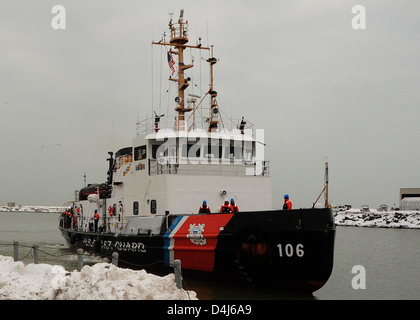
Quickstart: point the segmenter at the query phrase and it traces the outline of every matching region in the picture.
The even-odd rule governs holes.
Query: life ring
[[[113,212],[114,210],[113,206],[109,206],[108,208],[108,212],[110,216],[113,216]]]

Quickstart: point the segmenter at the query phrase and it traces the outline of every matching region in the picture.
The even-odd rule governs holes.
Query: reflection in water
[[[197,294],[197,298],[201,300],[277,300],[294,299],[298,300],[302,299],[307,300],[312,300],[316,299],[312,294],[308,293],[289,291],[291,290],[286,291],[263,288],[265,289],[252,287],[252,284],[244,282],[242,283],[235,283],[235,285],[229,285],[224,281],[220,280],[220,281],[214,279],[210,280],[199,279],[196,277],[192,277],[184,276],[183,288],[187,290],[194,290]]]

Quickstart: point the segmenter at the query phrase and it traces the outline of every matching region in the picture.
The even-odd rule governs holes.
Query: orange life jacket
[[[231,205],[231,212],[239,212],[239,209],[237,205]]]
[[[292,202],[288,199],[286,200],[285,201],[283,207],[284,210],[291,210],[292,208]]]
[[[232,208],[231,208],[230,204],[225,204],[221,206],[220,210],[221,214],[223,212],[231,212]]]
[[[209,206],[204,207],[202,206],[201,206],[198,213],[211,213]]]

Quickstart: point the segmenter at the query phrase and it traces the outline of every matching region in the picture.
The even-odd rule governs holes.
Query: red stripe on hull
[[[174,241],[174,259],[178,259],[182,261],[182,267],[195,270],[209,271],[213,271],[214,267],[215,251],[217,244],[217,237],[225,225],[229,222],[233,215],[234,214],[212,214],[208,215],[196,215],[188,217],[173,237]]]

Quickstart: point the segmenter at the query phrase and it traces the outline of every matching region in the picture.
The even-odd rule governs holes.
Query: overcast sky
[[[277,0],[273,1],[148,1],[62,0],[58,1],[2,0],[0,4],[0,137],[1,155],[0,206],[10,201],[25,205],[60,205],[73,198],[74,191],[84,186],[83,176],[86,171],[88,183],[105,182],[108,153],[130,145],[136,132],[136,120],[151,115],[152,106],[158,99],[158,85],[151,86],[152,70],[160,58],[160,49],[151,49],[151,41],[160,39],[163,32],[168,33],[169,12],[177,18],[181,7],[185,10],[184,18],[189,21],[191,43],[195,43],[197,35],[201,35],[205,44],[215,44],[215,55],[220,61],[216,66],[215,85],[221,110],[238,118],[245,116],[259,129],[263,129],[267,146],[265,157],[270,160],[274,206],[279,207],[286,192],[297,207],[309,207],[323,189],[324,163],[328,160],[330,173],[330,201],[334,204],[369,205],[375,209],[381,204],[398,205],[399,188],[404,187],[420,187],[420,62],[420,1]],[[50,11],[58,3],[66,8],[66,30],[55,30],[51,23],[55,15]],[[363,5],[366,10],[366,29],[357,30],[352,27],[353,5]]]

